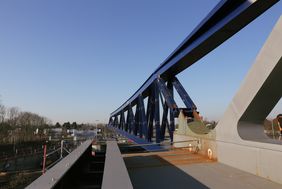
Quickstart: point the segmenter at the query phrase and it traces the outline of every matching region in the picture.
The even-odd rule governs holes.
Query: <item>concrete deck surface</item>
[[[249,189],[281,189],[282,185],[273,182],[268,180],[239,170],[212,160],[210,160],[203,156],[198,154],[195,154],[186,149],[180,149],[167,152],[144,153],[128,154],[124,154],[124,160],[128,170],[130,178],[134,188],[139,189],[147,188],[148,189],[152,188],[173,189],[191,188],[204,189],[208,188],[225,189],[236,189],[240,188]]]

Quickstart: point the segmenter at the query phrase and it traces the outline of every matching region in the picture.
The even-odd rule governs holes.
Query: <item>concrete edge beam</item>
[[[133,189],[133,187],[126,167],[120,151],[116,141],[107,141],[106,157],[102,184],[102,189],[114,189],[112,188],[119,189]]]
[[[60,180],[68,171],[88,148],[91,144],[93,140],[87,140],[72,152],[53,167],[47,171],[44,175],[41,176],[33,182],[28,186],[27,185],[26,189],[39,189],[37,188],[44,189],[50,189],[55,187],[55,186]]]

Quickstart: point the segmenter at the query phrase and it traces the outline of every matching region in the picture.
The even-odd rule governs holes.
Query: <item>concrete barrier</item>
[[[124,161],[122,157],[116,141],[107,141],[106,157],[104,170],[102,186],[102,189],[133,189],[133,187],[126,167]]]

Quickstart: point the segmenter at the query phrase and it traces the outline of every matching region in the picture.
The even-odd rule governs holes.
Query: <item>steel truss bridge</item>
[[[149,77],[137,91],[124,103],[110,115],[109,125],[125,131],[133,135],[138,136],[148,142],[152,142],[153,133],[154,129],[156,141],[158,143],[164,140],[166,128],[168,131],[171,141],[173,141],[173,133],[175,130],[174,118],[179,116],[179,108],[174,99],[174,87],[192,116],[197,119],[197,107],[177,78],[177,74],[188,68],[228,39],[252,21],[278,1],[276,0],[270,0],[266,1],[262,0],[252,1],[238,0],[234,1],[224,0],[219,2],[216,6],[174,51]],[[160,119],[160,111],[159,104],[162,103],[163,112],[162,119]],[[146,113],[145,110],[144,99],[148,97]],[[136,110],[134,114],[133,110],[134,106]],[[125,112],[127,112],[127,116],[125,119]]]
[[[227,184],[231,188],[281,188],[282,182],[281,172],[282,166],[280,162],[282,158],[282,141],[274,140],[264,136],[262,122],[281,98],[282,94],[281,82],[282,78],[282,16],[278,21],[265,43],[241,86],[215,129],[217,135],[212,139],[201,135],[190,137],[187,141],[189,145],[186,151],[159,152],[161,143],[165,138],[166,129],[170,137],[170,143],[174,145],[179,141],[174,141],[175,131],[174,119],[178,116],[181,109],[174,100],[174,90],[178,93],[186,107],[187,114],[195,120],[199,119],[197,107],[177,78],[177,74],[188,68],[232,36],[275,4],[279,0],[222,0],[215,7],[200,23],[176,49],[149,77],[133,95],[110,115],[108,127],[141,145],[141,149],[147,149],[146,153],[140,154],[121,154],[120,149],[115,141],[106,140],[105,151],[95,156],[91,155],[91,140],[84,143],[65,158],[27,187],[28,189],[43,188],[99,188],[110,189],[115,188],[119,189],[130,188],[159,188],[185,188],[189,185],[193,188],[226,188]],[[196,141],[196,151],[202,155],[195,156],[190,145]],[[207,155],[215,163],[208,165],[209,160],[200,160]],[[190,165],[191,161],[196,162],[201,165]],[[157,168],[166,165],[166,169]],[[151,154],[147,151],[158,151]],[[162,119],[159,118],[162,111]],[[181,171],[174,167],[180,167]],[[188,165],[183,165],[185,161]]]

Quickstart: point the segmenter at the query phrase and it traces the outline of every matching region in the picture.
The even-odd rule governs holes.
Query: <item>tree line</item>
[[[25,111],[21,111],[18,107],[7,107],[0,103],[0,143],[4,142],[5,143],[9,142],[7,143],[13,142],[13,140],[21,141],[32,140],[36,138],[33,134],[36,128],[45,128],[49,127],[52,123],[51,122],[48,118],[39,115],[35,113]],[[42,138],[39,136],[37,136],[37,138]]]
[[[43,116],[41,116],[35,113],[24,111],[19,111],[21,110],[17,107],[5,107],[4,105],[0,104],[0,125],[6,125],[12,127],[10,128],[26,127],[24,126],[39,127],[47,126],[51,125],[51,121],[47,118]]]

